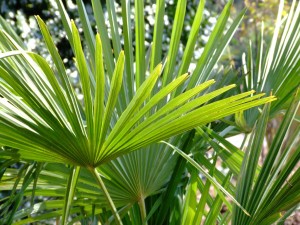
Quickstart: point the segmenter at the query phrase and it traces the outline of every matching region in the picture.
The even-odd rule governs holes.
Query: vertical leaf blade
[[[145,65],[145,44],[144,17],[144,5],[143,1],[139,0],[135,0],[135,29],[136,29],[135,33],[135,37],[136,49],[135,48],[136,56],[136,75],[135,73],[136,81],[136,88],[137,90],[145,79],[145,74],[146,70]]]

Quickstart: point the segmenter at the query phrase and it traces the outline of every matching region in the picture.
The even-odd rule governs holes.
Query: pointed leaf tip
[[[100,39],[101,41],[100,34],[98,33],[96,33],[96,39]]]

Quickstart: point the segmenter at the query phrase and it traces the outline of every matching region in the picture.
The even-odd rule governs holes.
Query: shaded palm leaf
[[[295,191],[298,186],[295,182],[299,182],[299,170],[296,166],[299,161],[299,144],[296,137],[299,136],[299,126],[291,136],[285,148],[283,146],[284,138],[287,133],[299,106],[299,92],[297,92],[290,106],[269,150],[268,154],[257,178],[254,180],[259,157],[262,150],[263,137],[265,136],[261,134],[265,132],[270,106],[264,112],[256,129],[253,133],[243,161],[240,178],[237,187],[237,198],[242,204],[246,205],[246,209],[250,211],[251,217],[246,216],[236,207],[233,216],[233,220],[234,224],[271,224],[278,220],[283,212],[292,208],[299,202],[299,191]],[[293,170],[296,169],[295,174],[289,177]]]

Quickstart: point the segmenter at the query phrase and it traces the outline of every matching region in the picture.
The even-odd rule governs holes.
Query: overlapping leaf
[[[213,102],[217,97],[235,88],[235,84],[216,88],[213,80],[209,80],[212,70],[238,26],[245,12],[239,14],[227,31],[225,31],[232,1],[227,4],[217,23],[191,78],[187,73],[199,28],[205,1],[200,2],[192,30],[180,68],[176,68],[177,54],[184,17],[184,8],[187,1],[178,1],[176,16],[176,26],[172,33],[171,44],[165,69],[161,66],[161,41],[163,25],[160,20],[164,15],[164,1],[157,0],[157,13],[154,39],[151,57],[145,55],[143,17],[143,3],[135,1],[136,31],[136,49],[133,49],[130,13],[131,6],[128,0],[121,1],[122,7],[123,31],[125,52],[122,51],[113,1],[107,1],[107,7],[111,32],[106,28],[104,15],[100,1],[92,0],[95,20],[99,34],[94,35],[82,0],[77,1],[88,53],[87,55],[83,49],[79,32],[75,24],[68,16],[61,1],[57,0],[58,6],[66,32],[75,56],[75,62],[79,72],[83,101],[77,99],[75,92],[71,86],[62,61],[44,22],[38,16],[37,19],[47,47],[54,63],[53,68],[41,57],[34,53],[26,52],[14,35],[6,29],[0,32],[1,44],[0,77],[0,93],[2,97],[0,104],[0,145],[17,148],[21,159],[72,164],[77,168],[72,171],[67,170],[62,179],[63,187],[57,186],[54,192],[43,191],[43,179],[35,189],[36,194],[56,196],[66,199],[50,206],[45,203],[47,209],[57,208],[55,212],[43,214],[39,217],[26,219],[19,224],[64,215],[64,223],[69,212],[78,214],[79,208],[83,206],[87,216],[102,212],[98,207],[107,208],[107,204],[98,205],[98,201],[105,202],[110,193],[116,207],[125,206],[126,210],[138,201],[142,211],[145,198],[158,192],[170,177],[162,172],[172,170],[176,158],[170,153],[155,154],[168,148],[153,144],[210,122],[264,103],[275,100],[273,96],[262,98],[263,94],[253,95],[252,91]],[[100,194],[92,177],[84,180],[88,185],[82,183],[82,176],[78,178],[78,166],[85,167],[91,171],[102,164],[99,171],[108,179],[103,181],[110,189],[107,195]],[[96,209],[79,200],[74,202],[75,207],[71,207],[74,192],[77,198],[89,198],[96,204]],[[30,210],[16,215],[14,219],[19,219],[35,212]],[[53,173],[55,166],[47,178],[47,182],[56,179]],[[147,71],[147,58],[150,58],[149,77]],[[215,186],[220,187],[219,181],[211,180]],[[35,206],[43,208],[42,203]],[[217,216],[213,213],[211,221]],[[150,153],[154,148],[158,148],[154,152]],[[72,193],[67,192],[69,186]],[[136,54],[134,59],[133,54],[134,50]],[[109,35],[112,39],[111,46]],[[138,150],[142,152],[132,152]]]
[[[120,155],[124,154],[191,129],[196,126],[221,118],[236,112],[274,100],[274,96],[258,100],[261,96],[248,97],[254,92],[246,93],[200,107],[215,97],[234,87],[233,85],[225,87],[198,98],[190,100],[200,92],[211,85],[214,81],[209,81],[190,90],[169,101],[164,107],[149,115],[149,111],[187,79],[187,75],[181,76],[160,91],[146,102],[161,72],[161,64],[157,67],[139,88],[127,108],[114,126],[110,128],[110,123],[122,84],[124,61],[124,53],[120,53],[111,84],[111,89],[107,99],[102,102],[94,102],[91,90],[91,80],[93,76],[89,70],[82,49],[77,29],[72,22],[73,41],[76,60],[80,76],[84,98],[84,111],[79,115],[80,109],[76,100],[71,102],[75,97],[62,88],[48,64],[40,57],[34,54],[24,52],[12,39],[7,33],[2,32],[2,37],[6,39],[12,48],[16,48],[16,60],[29,64],[24,68],[25,74],[21,74],[15,70],[13,75],[8,74],[11,69],[7,66],[1,67],[3,79],[1,93],[4,97],[1,102],[2,109],[1,114],[2,121],[1,128],[1,144],[12,147],[19,148],[24,157],[40,161],[49,160],[43,156],[52,154],[59,157],[62,161],[67,160],[73,164],[92,167],[113,159]],[[105,104],[102,121],[94,120],[102,115],[93,115],[93,109],[95,104]],[[97,76],[103,76],[103,66],[100,62],[97,69]],[[100,93],[103,86],[98,80],[99,85],[96,86],[96,93]],[[101,127],[100,135],[94,136],[95,127]],[[2,53],[1,58],[6,62],[7,53]],[[44,34],[51,45],[50,40],[45,30]],[[30,89],[32,94],[26,93],[25,89]],[[77,117],[71,116],[77,112]],[[101,97],[96,99],[101,101]],[[22,135],[26,132],[27,136]],[[60,138],[64,141],[63,145]]]

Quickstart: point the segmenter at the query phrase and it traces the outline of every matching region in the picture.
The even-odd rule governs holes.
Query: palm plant
[[[249,75],[246,77],[243,91],[253,89],[259,92],[269,93],[272,92],[279,99],[271,105],[271,117],[274,117],[278,112],[287,108],[293,97],[293,94],[299,86],[300,80],[299,72],[300,66],[299,64],[300,60],[300,50],[299,46],[300,42],[299,34],[299,19],[300,5],[295,1],[292,2],[288,15],[283,16],[284,1],[280,1],[277,18],[271,42],[265,45],[264,28],[264,24],[262,21],[260,35],[258,39],[257,46],[253,46],[249,41],[248,54],[243,56],[244,69],[244,73]],[[248,125],[253,125],[258,115],[251,109],[247,118]]]
[[[213,200],[207,197],[209,184],[200,188],[202,196],[199,202],[199,207],[196,203],[194,208],[200,207],[205,201],[212,208],[206,217],[206,224],[211,224],[217,221],[222,224],[226,224],[230,221],[234,224],[276,224],[274,223],[283,224],[286,218],[292,214],[298,207],[299,200],[297,188],[299,167],[297,164],[299,161],[299,126],[294,129],[290,129],[299,106],[299,93],[297,92],[294,96],[293,100],[288,109],[281,125],[273,138],[272,144],[269,148],[266,158],[262,165],[259,162],[259,158],[264,148],[263,143],[270,113],[270,105],[266,106],[255,127],[252,133],[244,138],[249,140],[245,153],[234,146],[219,134],[206,127],[197,128],[197,132],[210,144],[224,163],[230,170],[227,175],[229,177],[234,175],[238,178],[236,187],[230,187],[230,183],[227,184],[229,188],[233,188],[237,199],[251,216],[247,215],[237,207],[230,208],[223,216],[220,212],[224,200],[218,196]],[[219,208],[215,209],[215,204],[219,204]],[[215,174],[218,170],[213,167]]]
[[[78,28],[68,16],[61,1],[56,0],[67,36],[74,53],[74,61],[78,69],[83,99],[78,98],[67,75],[63,62],[56,48],[46,25],[41,18],[36,17],[53,63],[49,63],[36,53],[29,52],[5,21],[1,19],[0,88],[1,99],[0,106],[0,141],[2,148],[0,153],[2,161],[0,189],[10,191],[10,196],[1,200],[0,213],[4,224],[24,224],[54,218],[62,224],[73,223],[77,221],[97,223],[138,224],[147,223],[198,224],[205,211],[206,200],[214,211],[207,215],[208,225],[217,219],[223,201],[237,217],[243,214],[226,199],[226,195],[247,214],[240,204],[233,197],[236,188],[230,183],[231,176],[245,170],[241,160],[247,160],[248,155],[238,151],[229,167],[232,172],[225,176],[215,169],[216,155],[212,163],[202,154],[194,153],[197,139],[205,145],[213,142],[199,138],[200,128],[195,132],[194,128],[228,116],[275,100],[274,96],[262,98],[263,94],[254,95],[252,90],[240,94],[233,84],[212,81],[213,70],[244,16],[244,10],[229,24],[231,1],[227,4],[219,18],[194,71],[188,73],[202,17],[205,1],[200,1],[182,60],[177,58],[185,11],[186,0],[178,0],[168,56],[162,56],[162,37],[164,10],[164,0],[156,1],[156,19],[152,47],[146,51],[144,44],[144,10],[143,1],[135,1],[135,34],[131,29],[130,11],[132,6],[129,1],[121,1],[124,34],[120,35],[113,1],[106,2],[110,25],[110,32],[106,29],[104,14],[100,1],[91,0],[98,33],[94,34],[82,0],[77,1],[85,45],[83,49]],[[170,211],[170,206],[179,202],[172,198],[186,188],[183,211],[179,203]],[[210,185],[214,186],[218,196],[215,200],[208,195]],[[186,167],[192,176],[187,183],[181,176]],[[204,196],[198,204],[195,199],[199,185]],[[205,185],[198,175],[199,171],[207,177]],[[29,199],[30,207],[18,208]],[[38,196],[48,197],[47,201],[39,201]],[[229,153],[220,153],[225,159]],[[183,157],[174,154],[173,149]],[[18,162],[20,167],[12,168]]]

